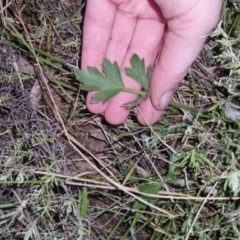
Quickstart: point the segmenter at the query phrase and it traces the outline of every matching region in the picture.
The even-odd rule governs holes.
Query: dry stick
[[[8,2],[10,3],[5,3],[5,5],[3,8],[3,1],[0,1],[0,14],[3,15],[4,10],[8,8],[12,3],[12,1]]]
[[[14,55],[13,56],[13,65],[14,69],[17,73],[18,78],[20,85],[21,90],[24,90],[24,88],[21,77],[19,68],[17,63],[16,60],[17,57]]]
[[[136,188],[132,187],[123,187],[125,188],[130,192],[143,195],[143,196],[148,197],[160,199],[171,199],[186,200],[199,201],[203,201],[207,198],[205,197],[194,197],[190,195],[172,192],[162,191],[158,191],[158,195],[141,192]],[[111,186],[109,183],[105,182],[96,182],[92,180],[74,177],[62,175],[63,174],[58,174],[40,171],[35,171],[36,174],[47,176],[54,176],[60,178],[66,179],[66,183],[71,184],[82,186],[82,183],[72,182],[69,180],[79,180],[85,182],[94,182],[98,185],[92,185],[91,183],[91,187],[96,188],[100,185],[102,185],[101,189],[108,189],[112,190],[117,189],[115,186]],[[223,200],[240,200],[240,197],[208,197],[207,199],[208,201]],[[86,186],[90,186],[90,185],[86,184]]]
[[[84,147],[72,136],[69,133],[68,136],[69,142],[74,149],[78,152],[80,156],[86,160],[97,172],[101,175],[112,185],[133,197],[135,199],[149,206],[150,207],[155,209],[171,218],[174,218],[175,216],[168,212],[153,205],[129,191],[129,188],[126,187],[118,183],[110,178],[103,172],[99,169],[75,146],[75,144],[79,146],[90,154],[94,159],[98,161],[98,159]],[[144,194],[143,193],[139,191],[138,193],[140,194]]]
[[[105,186],[97,185],[89,184],[79,183],[73,182],[66,180],[66,182],[65,182],[67,185],[76,186],[86,187],[96,189],[112,190],[116,190],[116,187],[109,186]]]
[[[210,197],[209,197],[211,194],[213,190],[217,185],[219,182],[218,180],[210,190],[208,194],[201,205],[201,206],[196,215],[193,221],[186,237],[185,240],[189,240],[188,239],[190,236],[192,232],[193,227],[196,222],[201,211],[208,199],[210,199]],[[228,169],[223,173],[220,175],[223,176],[231,167],[232,166],[228,167]]]
[[[2,132],[0,132],[0,136],[2,136],[10,132],[8,128],[6,131]]]
[[[171,150],[171,152],[175,153],[177,155],[179,154],[169,145],[160,138],[158,134],[157,134],[146,120],[139,107],[137,107],[138,110],[146,124],[154,135],[157,137],[164,146]]]
[[[49,173],[40,171],[36,171],[36,173],[43,175],[46,175],[53,176],[66,179],[67,182],[70,182],[70,180],[75,180],[85,182],[89,182],[89,183],[101,185],[108,188],[109,186],[112,188],[110,189],[115,189],[114,187],[110,186],[107,182],[101,182],[97,181],[84,178],[80,178],[77,176],[73,177],[71,176],[67,176],[60,174]],[[94,186],[96,185],[91,185]]]
[[[144,153],[145,153],[153,168],[160,180],[161,181],[163,182],[163,179],[161,175],[157,170],[154,164],[148,155],[145,151],[144,149]],[[181,212],[184,213],[183,209],[177,204],[176,205]],[[166,184],[163,185],[168,192],[169,190]],[[143,148],[139,142],[137,141],[139,146],[140,146],[141,149],[143,149]],[[173,201],[174,203],[173,199],[170,199],[172,203]],[[128,130],[130,129],[126,126],[126,127]],[[139,109],[138,109],[139,111],[141,110]],[[146,121],[145,118],[144,120]],[[135,139],[135,136],[134,137]]]
[[[218,184],[218,180],[211,189],[206,197],[202,203],[193,221],[186,237],[185,240],[188,240],[192,232],[193,228],[193,227],[195,224],[197,220],[199,215],[200,215],[200,213],[202,210],[205,204],[209,198],[209,197],[211,194],[213,190],[216,186]]]

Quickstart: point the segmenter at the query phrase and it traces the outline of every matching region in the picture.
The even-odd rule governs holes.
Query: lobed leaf
[[[145,63],[144,59],[140,59],[138,55],[136,54],[134,54],[130,60],[131,66],[131,68],[126,67],[125,69],[124,69],[127,75],[128,76],[132,78],[136,81],[146,90],[150,89],[149,88],[149,80],[147,76],[146,77],[145,68]]]
[[[112,63],[106,58],[104,58],[102,65],[103,70],[104,74],[100,72],[97,68],[93,67],[89,67],[85,70],[75,69],[75,75],[77,79],[82,83],[81,89],[88,91],[98,91],[94,96],[93,94],[92,101],[95,102],[103,101],[105,102],[109,100],[116,95],[121,92],[126,92],[137,93],[133,88],[132,90],[125,87],[121,76],[121,72],[117,62]],[[130,60],[131,64],[131,68],[125,68],[126,74],[141,84],[144,89],[147,90],[145,95],[137,100],[125,105],[129,107],[132,107],[137,105],[148,97],[149,93],[149,86],[148,75],[152,72],[148,70],[147,77],[145,71],[145,65],[144,60],[139,58],[135,53]]]
[[[118,65],[117,62],[112,63],[106,58],[104,58],[102,66],[105,74],[108,78],[117,83],[121,83],[124,86],[122,79],[120,70]]]
[[[101,82],[103,77],[102,75],[96,68],[88,67],[88,71],[83,70],[79,69],[75,69],[75,75],[78,81],[79,80],[82,84],[81,88],[88,91],[95,90],[99,90],[101,89],[100,84],[101,86],[100,80]]]
[[[120,70],[116,62],[112,63],[107,59],[105,57],[102,65],[105,75],[100,72],[97,68],[93,67],[88,67],[87,69],[88,71],[77,69],[75,69],[75,75],[78,81],[79,80],[82,84],[81,89],[88,91],[95,91],[93,90],[100,91],[94,95],[92,99],[94,102],[103,101],[107,101],[113,97],[120,92],[124,90],[124,85],[121,76]]]
[[[122,88],[115,88],[113,89],[114,88],[110,89],[102,90],[93,95],[92,100],[93,102],[97,102],[101,101],[105,102],[109,100],[116,95],[122,91]]]

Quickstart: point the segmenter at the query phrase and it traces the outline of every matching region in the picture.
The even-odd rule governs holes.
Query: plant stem
[[[122,92],[133,93],[141,96],[145,96],[146,94],[146,92],[145,91],[137,90],[130,88],[128,88],[124,87],[122,91]]]
[[[198,114],[200,110],[189,107],[179,103],[172,100],[170,103],[171,106],[176,108],[185,110],[190,112],[196,115],[197,114]],[[123,91],[124,92],[132,93],[137,94],[141,96],[146,96],[147,93],[145,91],[137,90],[129,88],[124,88]],[[144,98],[143,100],[145,100]]]
[[[179,103],[172,100],[171,99],[170,106],[171,106],[176,108],[185,110],[190,112],[196,115],[196,114],[200,113],[198,112],[202,110],[198,109],[195,109],[184,105]],[[201,114],[200,114],[201,116],[203,115]]]

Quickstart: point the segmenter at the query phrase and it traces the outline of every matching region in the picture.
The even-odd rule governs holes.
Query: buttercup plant
[[[130,60],[131,68],[125,68],[124,70],[127,75],[132,78],[139,83],[143,87],[143,91],[132,89],[125,87],[121,76],[121,72],[117,62],[112,63],[105,57],[102,65],[105,75],[100,72],[97,68],[93,67],[88,67],[86,71],[78,69],[75,70],[75,76],[82,84],[81,88],[84,90],[89,91],[97,90],[98,92],[92,96],[92,102],[97,102],[101,101],[106,102],[119,93],[122,92],[134,93],[140,96],[137,100],[124,104],[126,106],[131,108],[137,105],[146,99],[149,95],[150,91],[149,86],[149,82],[151,67],[148,68],[147,75],[145,72],[145,64],[144,59],[140,59],[138,55],[134,54]]]
[[[125,87],[122,78],[120,69],[117,62],[111,63],[109,59],[104,58],[102,65],[103,71],[105,73],[101,73],[97,68],[93,67],[87,67],[87,71],[80,69],[75,69],[75,75],[77,79],[82,83],[81,88],[82,90],[91,91],[98,91],[93,95],[92,100],[93,102],[97,102],[101,101],[105,102],[109,100],[116,95],[121,92],[125,92],[137,94],[138,98],[135,100],[124,104],[125,107],[132,108],[138,105],[145,100],[150,96],[150,83],[149,85],[152,70],[152,66],[149,66],[146,71],[144,59],[140,59],[140,57],[135,53],[130,60],[131,68],[125,67],[124,70],[125,74],[130,77],[136,81],[142,86],[142,90],[138,90]],[[171,101],[171,105],[178,108],[197,114],[199,111],[173,101]]]

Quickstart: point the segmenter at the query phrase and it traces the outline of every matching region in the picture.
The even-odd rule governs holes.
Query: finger
[[[200,52],[204,44],[207,34],[210,32],[217,22],[221,7],[221,0],[210,1],[204,0],[199,2],[192,8],[190,8],[189,12],[177,12],[175,17],[171,15],[175,11],[170,11],[172,1],[161,1],[163,5],[162,12],[165,17],[170,19],[168,22],[168,29],[159,59],[159,60],[155,66],[152,76],[151,83],[151,99],[154,107],[161,110],[165,109],[168,105],[176,88],[177,88],[180,82],[186,74],[191,65]],[[213,12],[209,12],[209,9],[213,9]],[[170,4],[169,9],[168,8],[167,2]],[[164,11],[164,7],[166,7],[166,11]],[[185,4],[184,6],[189,6]]]
[[[128,13],[121,11],[117,10],[116,14],[115,15],[114,23],[110,39],[109,40],[106,53],[106,57],[112,61],[112,62],[117,61],[119,66],[122,66],[123,61],[125,57],[127,51],[133,35],[135,27],[136,27],[137,19],[137,18],[130,17]]]
[[[135,30],[125,58],[123,62],[123,67],[126,67],[130,65],[129,60],[134,53],[137,53],[140,57],[145,59],[145,65],[147,66],[153,63],[156,57],[159,48],[160,42],[164,29],[164,25],[157,20],[153,19],[138,19]],[[122,105],[133,100],[137,97],[135,94],[121,93],[115,97],[111,100],[105,113],[105,117],[108,122],[112,124],[119,124],[126,120],[130,110]],[[130,88],[139,89],[141,88],[139,84],[125,75],[123,75],[123,80],[126,87]]]
[[[85,68],[90,65],[95,67],[100,68],[102,61],[105,56],[108,43],[111,33],[114,21],[116,10],[116,5],[112,4],[110,1],[106,0],[98,1],[100,0],[88,0],[86,10],[84,21],[83,31],[82,54],[82,68]]]
[[[108,43],[112,29],[113,24],[116,11],[116,5],[107,0],[101,0],[103,1],[95,0],[88,0],[87,5],[84,22],[83,32],[82,55],[82,68],[85,69],[89,66],[94,66],[101,70],[102,61],[105,56]],[[92,103],[91,98],[95,92],[90,92],[87,97],[86,103],[89,110],[96,114],[104,112],[107,106],[107,103]]]
[[[156,64],[153,71],[151,79],[151,98],[153,105],[156,109],[163,110],[167,107],[174,93],[174,91],[178,86],[180,82],[186,74],[192,63],[198,55],[204,43],[205,39],[200,39],[188,40],[171,32],[168,32],[165,39],[160,56],[159,60]]]
[[[116,61],[120,67],[121,67],[130,43],[132,38],[133,33],[136,25],[136,18],[129,17],[128,15],[121,11],[117,11],[114,22],[114,27],[110,36],[106,52],[106,58],[108,58],[111,62],[115,62]],[[97,92],[92,92],[87,95],[88,108],[94,113],[101,113],[105,111],[107,109],[109,102],[105,103],[101,102],[92,104],[91,101],[92,96]]]
[[[160,111],[153,107],[153,106],[149,97],[147,100],[140,104],[138,113],[137,114],[137,118],[139,123],[143,125],[151,125],[158,121],[160,117],[163,113],[163,111]]]

